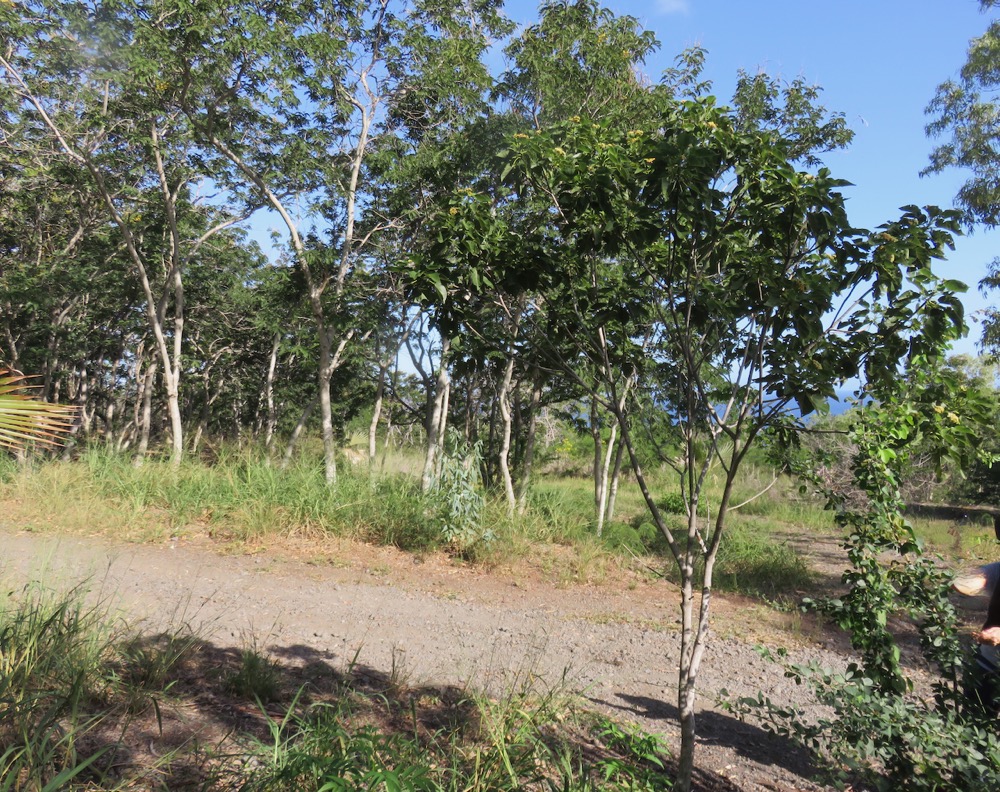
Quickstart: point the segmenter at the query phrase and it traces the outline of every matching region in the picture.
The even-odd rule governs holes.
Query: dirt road
[[[597,706],[629,718],[676,744],[674,699],[679,638],[674,623],[676,592],[668,582],[633,578],[625,585],[559,585],[517,572],[488,573],[436,556],[420,559],[388,549],[343,543],[317,559],[304,552],[249,556],[225,554],[210,539],[175,540],[153,545],[116,544],[100,538],[21,533],[0,526],[2,553],[1,579],[9,591],[33,578],[55,588],[85,580],[87,588],[133,622],[143,619],[154,630],[189,624],[202,637],[220,646],[256,646],[287,662],[317,654],[336,667],[356,660],[414,683],[453,684],[498,690],[531,673],[544,685],[565,684]],[[719,710],[713,702],[721,688],[736,696],[763,692],[781,704],[808,705],[808,696],[753,650],[753,636],[767,632],[767,608],[733,600],[719,602],[710,648],[699,682],[701,697],[699,767],[724,775],[745,790],[815,790],[804,757],[788,744]],[[794,661],[814,659],[831,666],[843,666],[844,658],[833,649],[803,640],[790,653]]]

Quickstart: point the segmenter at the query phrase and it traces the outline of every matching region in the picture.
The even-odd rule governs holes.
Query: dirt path
[[[247,556],[225,555],[210,540],[174,541],[159,545],[125,545],[90,537],[60,537],[16,532],[0,525],[1,578],[10,591],[20,580],[39,579],[51,587],[86,579],[88,587],[132,619],[144,619],[152,630],[188,623],[205,639],[224,647],[255,645],[292,664],[319,657],[337,667],[354,660],[414,683],[453,684],[498,690],[529,673],[554,686],[566,671],[567,685],[597,706],[632,719],[675,744],[674,702],[679,639],[673,623],[675,589],[661,580],[633,578],[624,586],[558,586],[525,573],[490,574],[435,556],[420,560],[389,549],[343,544],[320,559],[301,560],[308,552]],[[809,704],[804,691],[784,678],[778,668],[760,659],[752,647],[753,637],[777,640],[780,614],[741,601],[719,600],[711,646],[699,682],[701,698],[699,766],[728,778],[745,790],[816,790],[802,754],[752,725],[741,724],[713,705],[720,688],[735,696],[764,693],[782,704]],[[793,633],[784,636],[801,645],[789,651],[794,661],[816,660],[835,667],[845,663],[841,654]]]

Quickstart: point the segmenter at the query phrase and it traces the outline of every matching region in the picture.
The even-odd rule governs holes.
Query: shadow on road
[[[696,715],[698,745],[714,745],[728,747],[741,757],[764,766],[780,767],[804,779],[814,778],[817,772],[811,752],[785,738],[721,712],[706,709]],[[625,713],[641,722],[649,721],[648,730],[662,730],[661,723],[677,724],[679,716],[678,708],[672,703],[649,697],[619,693],[613,701],[589,698],[593,703]]]

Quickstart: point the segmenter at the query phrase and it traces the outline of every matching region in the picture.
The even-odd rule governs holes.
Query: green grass
[[[515,792],[521,790],[563,790],[569,792],[623,791],[656,792],[672,788],[666,748],[657,738],[603,717],[576,713],[565,699],[552,690],[542,693],[515,682],[500,699],[479,695],[457,698],[448,709],[448,716],[430,726],[411,697],[409,711],[398,711],[399,728],[388,730],[363,720],[357,696],[300,708],[298,698],[281,718],[268,718],[270,740],[259,744],[260,769],[239,789],[284,792],[327,790],[397,789],[418,792]],[[389,702],[387,715],[402,702]]]
[[[277,667],[273,661],[253,647],[241,650],[239,667],[225,678],[226,690],[236,696],[248,700],[266,704],[278,699],[280,691],[280,679]]]
[[[149,658],[135,654],[133,641],[114,627],[101,606],[88,604],[81,588],[57,594],[39,586],[31,586],[7,597],[0,607],[0,789],[57,790],[74,783],[114,786],[109,769],[121,742],[97,735],[106,733],[112,720],[116,724],[111,733],[118,732],[118,724],[127,724],[142,705],[153,701],[148,683],[156,681],[160,690],[163,683],[143,667]]]
[[[533,487],[527,513],[510,515],[501,496],[486,497],[479,514],[480,530],[460,544],[447,541],[441,527],[447,523],[441,500],[421,494],[416,476],[343,463],[336,485],[326,486],[319,457],[302,454],[285,469],[253,451],[221,448],[213,464],[189,459],[177,470],[155,459],[136,469],[125,456],[89,449],[74,463],[51,462],[18,469],[8,465],[0,469],[0,495],[7,503],[8,520],[33,529],[91,533],[97,526],[117,536],[141,541],[204,531],[224,540],[261,545],[273,536],[336,536],[420,552],[444,549],[488,567],[535,555],[540,544],[569,547],[573,557],[551,573],[560,582],[604,577],[600,570],[639,555],[668,559],[665,542],[652,525],[639,490],[629,477],[622,477],[615,517],[598,540],[594,528],[592,483],[588,479],[562,475],[540,476]],[[748,502],[732,514],[716,572],[719,588],[767,596],[800,588],[807,579],[804,564],[774,536],[776,531],[832,531],[832,516],[783,478],[775,484],[767,469],[749,466],[736,487],[735,503]],[[650,475],[650,484],[663,510],[678,512],[679,486],[675,475],[658,470]],[[403,468],[413,453],[402,453],[401,461],[388,454],[386,469]],[[718,497],[718,482],[711,478],[705,494],[709,505]],[[675,514],[669,517],[679,526],[683,519]]]
[[[666,751],[655,737],[576,708],[576,700],[555,689],[538,689],[535,674],[524,672],[497,698],[451,688],[414,687],[389,670],[381,672],[354,664],[342,671],[317,661],[305,667],[285,666],[255,650],[213,646],[182,631],[178,636],[133,634],[110,618],[101,605],[90,606],[82,588],[58,594],[33,586],[7,598],[0,606],[0,790],[124,789],[277,790],[429,790],[445,792],[501,790],[663,790],[671,787]],[[180,722],[192,724],[192,734],[161,753],[146,748],[163,738],[167,712],[184,712]],[[249,712],[241,701],[255,700]]]

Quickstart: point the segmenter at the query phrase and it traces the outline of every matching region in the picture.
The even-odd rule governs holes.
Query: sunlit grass
[[[637,557],[649,557],[654,567],[671,566],[665,542],[653,525],[641,493],[630,475],[622,475],[614,517],[598,538],[595,526],[593,484],[588,478],[552,474],[537,476],[525,511],[511,514],[499,493],[486,498],[480,516],[483,539],[459,546],[447,542],[441,531],[440,504],[421,493],[416,473],[387,472],[416,468],[417,450],[385,453],[385,465],[342,459],[336,485],[326,485],[320,456],[299,453],[286,468],[255,450],[220,447],[211,464],[193,458],[175,469],[165,461],[151,459],[137,469],[126,456],[89,449],[74,463],[50,462],[18,468],[8,464],[0,469],[0,493],[12,523],[29,529],[84,533],[104,532],[139,542],[190,533],[209,534],[222,541],[261,546],[271,537],[336,537],[416,551],[445,550],[492,568],[526,557],[558,584],[612,580]],[[749,466],[738,482],[735,502],[749,501],[730,516],[730,534],[723,543],[715,580],[720,588],[769,596],[781,588],[798,589],[804,581],[805,564],[774,535],[783,531],[832,531],[832,516],[785,478],[775,481],[765,468]],[[684,533],[684,517],[678,513],[680,486],[675,473],[664,468],[648,474],[651,490],[674,528]],[[710,477],[703,502],[711,510],[722,486],[718,477]],[[567,548],[567,552],[546,552],[546,546]]]
[[[0,600],[0,789],[54,791],[65,789],[109,790],[196,788],[206,792],[240,790],[308,790],[356,788],[483,792],[526,790],[665,790],[673,786],[664,745],[653,736],[577,708],[577,700],[559,685],[542,687],[532,670],[515,671],[503,690],[489,696],[476,690],[415,686],[400,668],[354,672],[355,660],[344,670],[317,662],[307,671],[287,666],[253,648],[213,646],[187,633],[151,635],[132,632],[100,605],[89,605],[83,588],[57,593],[36,586]],[[190,736],[161,751],[151,746],[164,741],[167,712],[185,714],[170,719],[171,729],[190,728]],[[219,727],[205,733],[206,722]]]

